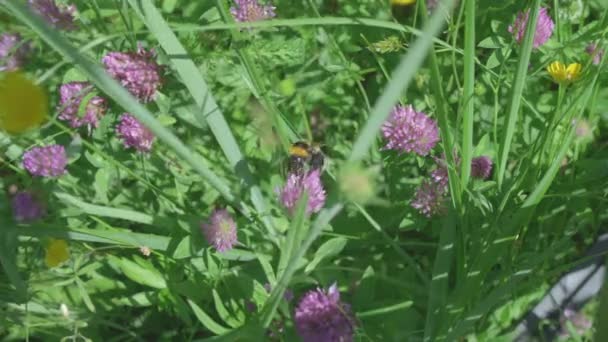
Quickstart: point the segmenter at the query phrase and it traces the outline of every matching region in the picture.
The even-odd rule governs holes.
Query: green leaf
[[[329,240],[322,244],[316,252],[314,257],[312,261],[307,265],[304,272],[309,273],[314,270],[317,265],[324,259],[337,255],[343,250],[347,243],[347,239],[340,237]]]
[[[216,322],[208,315],[195,303],[191,300],[187,298],[187,301],[196,316],[203,326],[216,335],[220,335],[228,333],[229,329],[224,327]]]
[[[139,264],[127,259],[110,256],[110,260],[118,266],[128,278],[140,284],[158,289],[163,289],[167,287],[166,281],[160,272],[154,269],[151,264],[145,268],[140,265]]]

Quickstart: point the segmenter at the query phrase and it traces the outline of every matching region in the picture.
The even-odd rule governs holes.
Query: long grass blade
[[[475,75],[475,6],[475,0],[465,0],[465,12],[464,69],[463,100],[463,130],[461,172],[461,188],[466,189],[470,177],[473,148],[473,134],[475,103],[474,91]]]
[[[497,178],[498,186],[501,187],[504,181],[507,162],[513,139],[521,103],[522,95],[529,65],[529,62],[533,46],[533,42],[537,24],[540,5],[540,0],[534,0],[529,12],[529,17],[527,22],[525,35],[520,50],[520,56],[514,82],[512,88],[507,119],[507,125],[504,137],[503,142],[500,146],[499,157],[497,169]]]

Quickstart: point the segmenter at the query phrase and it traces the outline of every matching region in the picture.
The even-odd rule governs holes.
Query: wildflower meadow
[[[557,305],[550,315],[522,321],[562,276],[591,258],[586,252],[608,231],[608,66],[608,2],[604,0],[299,0],[0,0],[0,215],[0,340],[5,341],[284,341],[323,342],[378,341],[608,341],[608,288],[577,305]],[[591,255],[606,263],[605,251]],[[523,321],[529,333],[521,335]]]

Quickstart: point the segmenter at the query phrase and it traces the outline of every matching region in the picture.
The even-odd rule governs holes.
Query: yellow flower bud
[[[45,250],[45,261],[46,265],[50,268],[56,267],[65,261],[69,259],[70,255],[67,242],[63,240],[53,239],[47,244]]]
[[[39,126],[47,119],[48,111],[48,101],[47,96],[44,90],[26,77],[21,72],[10,72],[0,73],[0,129],[12,134],[20,133]]]

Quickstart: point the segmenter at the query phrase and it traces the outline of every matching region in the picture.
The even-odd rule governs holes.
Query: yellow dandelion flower
[[[65,261],[69,259],[70,255],[67,242],[64,240],[52,239],[47,245],[45,251],[45,261],[46,265],[50,268],[56,267]]]
[[[391,5],[395,5],[402,6],[414,4],[417,1],[415,0],[391,0]]]
[[[572,63],[567,66],[563,63],[559,61],[555,61],[548,66],[547,70],[555,82],[560,83],[570,83],[580,78],[581,73],[582,69],[582,65],[578,63]]]
[[[12,134],[21,133],[30,129],[37,127],[45,121],[48,115],[48,101],[47,96],[44,90],[26,77],[21,73],[16,71],[0,73],[0,129]]]

